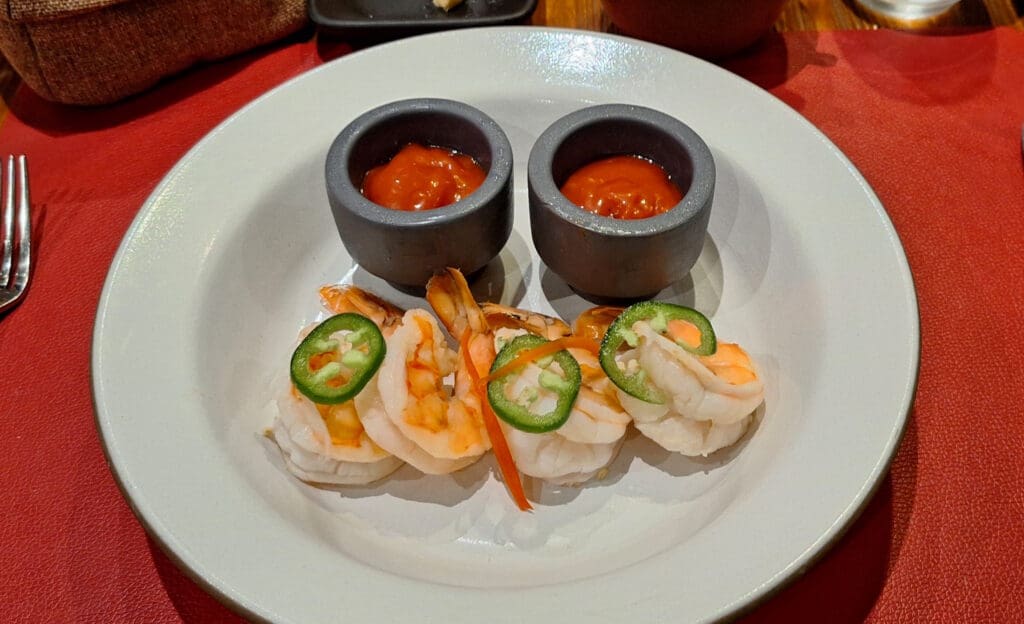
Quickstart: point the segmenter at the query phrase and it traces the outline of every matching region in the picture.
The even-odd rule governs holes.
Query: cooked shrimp
[[[617,356],[618,364],[629,369],[637,366],[645,373],[649,382],[667,398],[663,404],[647,403],[619,391],[620,402],[633,418],[638,430],[668,450],[690,455],[705,455],[736,442],[743,434],[751,421],[751,414],[764,400],[764,385],[750,356],[738,345],[719,342],[716,354],[709,356],[695,356],[653,329],[647,321],[639,321],[631,328],[639,338],[638,347]]]
[[[486,317],[475,300],[463,275],[458,269],[450,268],[436,274],[427,283],[426,298],[451,335],[459,341],[457,369],[455,377],[456,395],[463,397],[467,404],[477,406],[480,419],[488,436],[488,444],[493,443],[494,455],[506,486],[520,510],[526,511],[532,508],[523,490],[518,470],[499,421],[482,395],[484,390],[476,383],[488,374],[495,357],[493,335]]]
[[[614,386],[602,370],[595,355],[588,350],[571,348],[570,352],[579,364],[582,376],[581,386],[567,421],[556,431],[538,434],[519,431],[503,423],[503,429],[516,462],[522,473],[557,484],[578,484],[591,479],[615,458],[631,418],[619,403]],[[517,335],[527,331],[551,340],[567,336],[571,333],[564,322],[538,313],[485,303],[483,308],[491,325],[501,327],[495,332],[496,344],[503,345]],[[532,363],[525,366],[519,377],[529,382],[539,376],[540,368]]]
[[[457,337],[468,331],[471,335],[469,342],[472,358],[480,377],[486,376],[493,361],[496,348],[525,331],[524,324],[543,334],[552,328],[557,332],[560,321],[529,312],[486,304],[483,310],[475,301],[463,276],[458,271],[450,270],[432,278],[427,288],[428,301],[451,334]],[[576,442],[558,433],[567,427],[583,439],[589,434],[595,440],[601,436],[593,418],[579,410],[558,431],[540,434],[522,432],[501,421],[501,426],[518,469],[524,474],[558,483],[570,482],[575,483],[588,479],[610,462],[618,448],[618,443],[594,445],[588,441]],[[519,378],[538,377],[540,368],[529,363]],[[492,323],[500,328],[492,332]]]
[[[589,444],[612,442],[621,439],[632,419],[619,403],[615,387],[602,369],[595,354],[585,349],[570,348],[569,352],[581,366],[582,384],[568,421],[555,433],[572,441]],[[563,321],[534,312],[492,304],[484,304],[483,308],[491,324],[506,328],[518,328],[552,340],[569,335],[569,327]],[[600,340],[608,326],[622,309],[602,306],[583,313],[574,324],[584,336]],[[514,330],[504,329],[497,332],[498,343],[503,344],[518,334]]]
[[[620,406],[614,392],[614,386],[599,392],[585,384],[593,383],[595,376],[585,356],[593,357],[588,351],[570,349],[580,364],[583,381],[567,421],[557,430],[545,433],[530,433],[521,431],[503,422],[502,428],[518,467],[524,474],[556,484],[571,485],[582,483],[592,478],[615,458],[631,419]],[[542,370],[536,363],[528,363],[519,373],[507,390],[514,396],[520,394],[529,386],[538,395],[537,402],[555,401],[538,381]],[[508,342],[525,331],[502,328],[496,331],[496,343]]]
[[[271,430],[273,438],[282,451],[288,469],[302,480],[315,483],[346,484],[364,484],[385,477],[402,465],[402,461],[394,457],[377,445],[366,432],[354,401],[331,405],[316,404],[303,395],[290,383],[282,381],[277,403],[278,415]],[[324,301],[333,312],[359,311],[351,303],[359,301],[369,302],[368,294],[353,287],[325,287],[320,293],[330,289],[332,305],[325,295]],[[302,336],[308,334],[314,326],[303,329]]]
[[[477,401],[475,418],[464,401],[452,396],[443,380],[455,369],[456,355],[448,346],[435,320],[424,310],[404,311],[379,297],[353,286],[329,286],[321,289],[321,296],[328,308],[336,312],[357,312],[375,321],[387,340],[387,354],[377,374],[354,400],[361,421],[371,439],[382,448],[427,474],[446,474],[460,469],[476,461],[488,448],[488,439],[478,426],[479,405]]]
[[[481,416],[479,397],[473,392],[472,383],[457,372],[457,354],[448,347],[445,337],[433,316],[423,310],[414,309],[405,313],[402,323],[387,340],[387,353],[379,371],[376,387],[377,393],[361,393],[357,400],[359,410],[367,409],[364,422],[370,434],[379,445],[428,474],[443,474],[457,470],[477,460],[490,446]],[[456,372],[454,390],[445,385],[445,377]]]

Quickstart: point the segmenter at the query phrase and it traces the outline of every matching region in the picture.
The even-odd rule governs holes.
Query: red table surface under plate
[[[918,292],[922,332],[919,386],[904,439],[888,476],[850,531],[808,572],[746,617],[749,622],[805,622],[1024,621],[1024,377],[1021,373],[1024,329],[1024,178],[1020,140],[1024,109],[1024,33],[1001,28],[946,36],[917,36],[887,31],[775,34],[753,51],[724,65],[775,94],[813,122],[851,158],[880,196],[905,246]],[[121,105],[96,109],[74,109],[48,104],[23,87],[14,97],[0,131],[0,154],[24,152],[31,157],[38,267],[28,299],[0,320],[0,414],[2,418],[0,489],[0,601],[6,622],[113,622],[232,621],[238,619],[178,570],[144,532],[118,490],[104,460],[95,426],[90,390],[90,340],[101,287],[118,244],[142,203],[163,175],[201,137],[232,112],[274,86],[347,51],[345,46],[294,40],[190,72]]]

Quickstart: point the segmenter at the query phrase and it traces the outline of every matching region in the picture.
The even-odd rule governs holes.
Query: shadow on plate
[[[627,431],[623,443],[616,457],[608,466],[604,474],[582,484],[570,486],[553,485],[538,479],[527,479],[524,485],[528,497],[531,501],[546,505],[558,505],[570,502],[578,497],[585,490],[612,486],[619,482],[630,470],[634,460],[638,460],[673,478],[688,477],[699,473],[707,475],[726,466],[739,456],[756,433],[764,416],[765,408],[763,402],[754,413],[753,420],[744,435],[734,444],[704,457],[689,457],[664,449],[631,426]],[[635,494],[658,497],[656,493],[635,490],[633,485]]]
[[[523,475],[523,483],[527,497],[531,502],[547,506],[563,505],[574,500],[585,490],[609,487],[619,482],[629,471],[634,458],[674,478],[686,477],[699,473],[706,475],[727,465],[737,457],[755,434],[764,416],[765,408],[763,404],[755,411],[751,425],[738,442],[705,457],[689,457],[666,450],[630,427],[616,457],[599,476],[581,484],[559,485]],[[267,459],[283,477],[293,479],[302,487],[302,491],[313,503],[320,500],[307,488],[336,493],[348,499],[388,496],[410,501],[454,507],[468,499],[488,480],[491,474],[499,474],[492,455],[488,454],[467,468],[445,475],[426,475],[407,465],[381,480],[365,485],[308,484],[299,480],[287,470],[277,445],[266,436],[261,436],[264,452]]]
[[[616,457],[608,467],[604,469],[604,473],[581,484],[565,485],[552,484],[536,478],[528,477],[524,480],[524,489],[529,500],[534,503],[547,506],[554,506],[566,504],[576,499],[584,490],[603,488],[615,485],[627,472],[631,458],[623,456],[625,444],[624,442]],[[628,429],[626,436],[634,433],[632,429]]]
[[[705,456],[691,457],[667,450],[636,431],[631,431],[637,439],[632,450],[635,457],[647,464],[673,477],[684,477],[699,473],[707,473],[723,467],[740,455],[758,430],[765,414],[765,405],[763,402],[755,411],[751,422],[743,436],[735,443]]]
[[[323,503],[317,492],[333,492],[346,499],[356,499],[372,497],[389,496],[409,501],[454,507],[468,499],[487,481],[493,465],[489,455],[462,470],[446,475],[425,475],[409,465],[404,465],[395,472],[380,480],[364,485],[311,484],[302,481],[290,473],[285,465],[279,449],[271,439],[261,436],[264,451],[267,459],[284,478],[292,479],[305,497],[318,506]]]

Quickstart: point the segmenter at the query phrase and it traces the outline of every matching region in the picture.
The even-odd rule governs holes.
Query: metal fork
[[[26,291],[31,271],[31,247],[30,200],[28,180],[28,164],[25,156],[21,155],[17,157],[8,156],[3,187],[3,209],[1,238],[3,255],[0,264],[0,312],[19,303]],[[15,247],[18,253],[15,258]]]

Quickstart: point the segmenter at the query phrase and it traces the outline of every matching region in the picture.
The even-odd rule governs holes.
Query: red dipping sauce
[[[387,164],[373,168],[365,175],[361,191],[365,197],[376,204],[396,210],[415,211],[434,209],[452,204],[469,195],[481,185],[486,177],[486,173],[471,157],[449,149],[409,144],[396,154]]]
[[[621,219],[644,219],[666,212],[677,204],[684,197],[677,186],[671,181],[663,168],[641,157],[625,155],[611,157],[588,164],[573,173],[560,189],[567,199],[583,209],[596,214]]]

